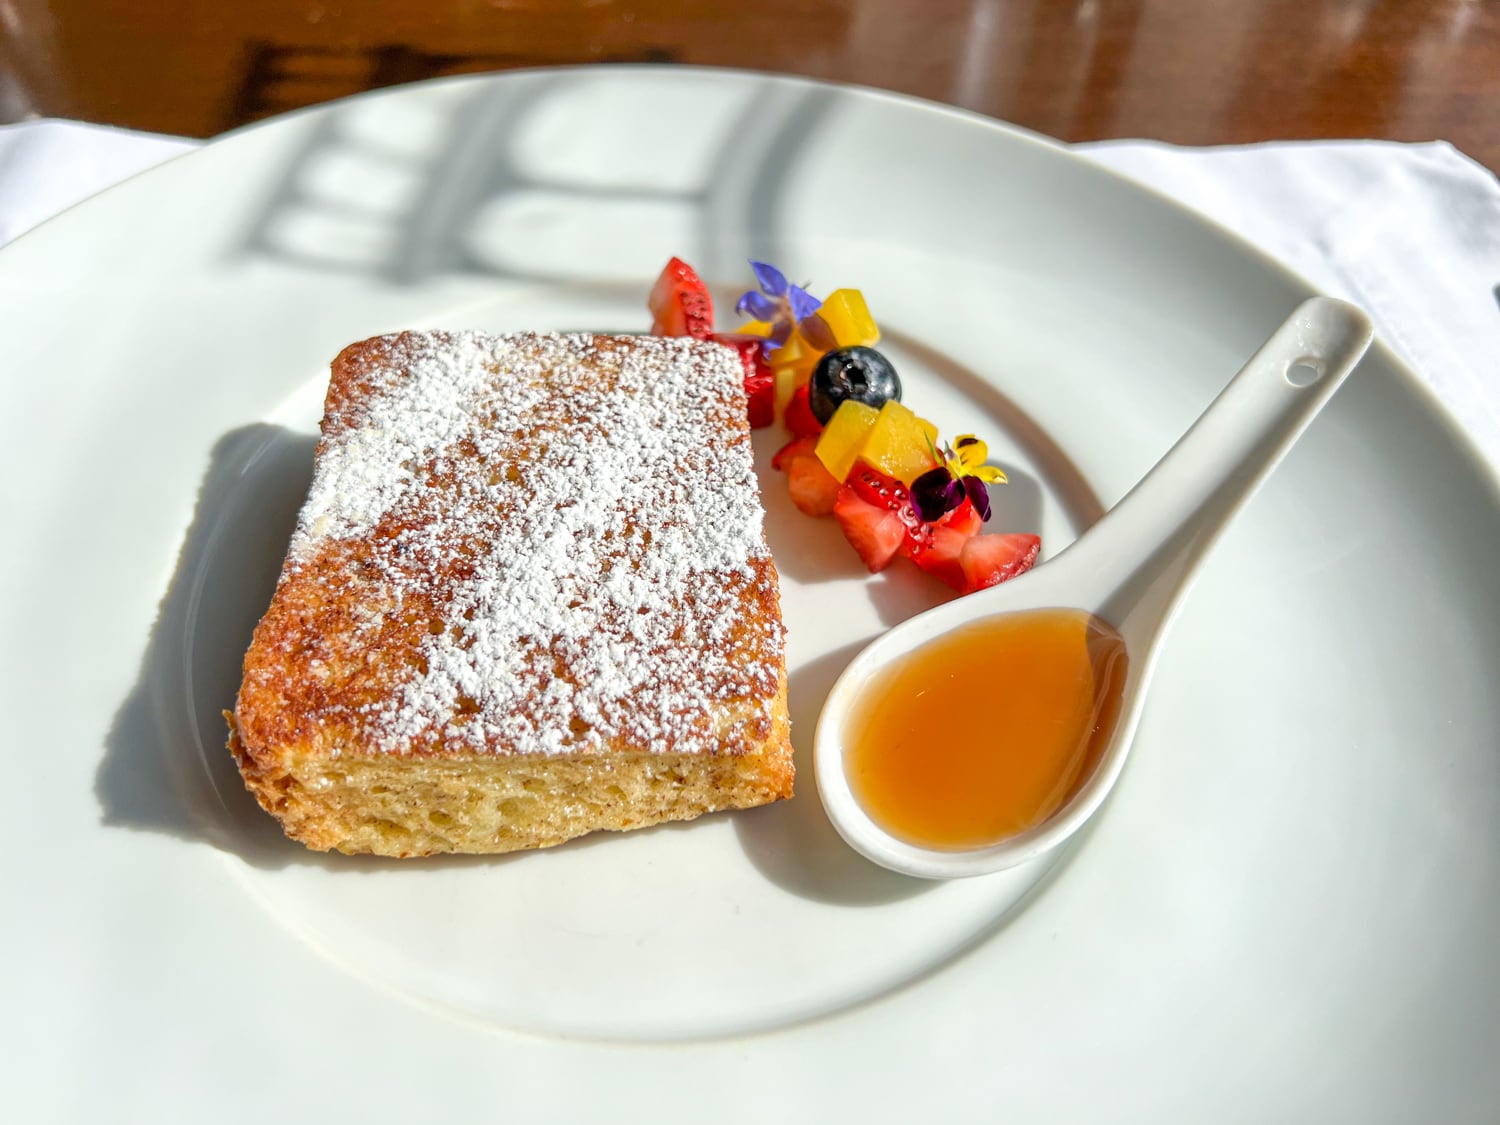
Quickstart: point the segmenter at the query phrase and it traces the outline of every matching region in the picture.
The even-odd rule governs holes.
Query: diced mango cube
[[[797,362],[807,350],[798,335],[794,332],[778,345],[772,345],[771,349],[765,358],[771,360],[771,368],[789,368]]]
[[[797,331],[792,331],[786,340],[769,353],[770,362],[776,367],[795,366],[802,362],[806,357],[809,350],[805,342]]]
[[[812,348],[798,332],[794,331],[782,345],[769,353],[768,359],[774,369],[779,372],[784,370],[792,372],[796,378],[796,385],[802,385],[808,382],[814,369],[821,358],[822,353]]]
[[[880,416],[880,411],[868,405],[853,401],[846,401],[840,404],[819,438],[815,454],[832,476],[841,482],[845,481]]]
[[[786,405],[797,388],[807,385],[821,355],[811,350],[797,332],[793,332],[786,343],[781,347],[769,353],[768,359],[772,366],[776,382],[776,407],[778,416],[784,416]]]
[[[773,369],[775,384],[775,411],[778,418],[785,416],[786,407],[796,389],[807,381],[794,367],[778,367]]]
[[[812,374],[821,358],[821,353],[808,351],[793,364],[784,365],[794,373],[798,385],[805,385],[810,381]]]
[[[864,346],[874,346],[880,339],[880,333],[870,313],[861,291],[856,289],[841,289],[831,293],[814,315],[823,320],[837,347]]]
[[[857,455],[859,459],[908,486],[919,476],[937,466],[932,452],[938,436],[937,427],[916,415],[900,402],[892,400],[883,404]],[[840,412],[850,403],[840,405]]]

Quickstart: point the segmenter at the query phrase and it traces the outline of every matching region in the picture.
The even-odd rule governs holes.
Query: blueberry
[[[879,352],[864,345],[833,349],[822,356],[812,375],[809,387],[809,405],[816,418],[826,425],[842,402],[850,400],[878,408],[887,401],[901,401],[901,383],[893,365]]]

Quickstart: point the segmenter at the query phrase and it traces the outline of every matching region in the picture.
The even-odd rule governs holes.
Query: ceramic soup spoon
[[[1130,748],[1159,647],[1196,570],[1223,529],[1276,466],[1362,357],[1372,337],[1371,324],[1359,309],[1334,299],[1316,298],[1301,304],[1250,360],[1164,458],[1112,510],[1057,557],[1012,580],[932,609],[880,636],[853,661],[832,689],[816,727],[815,771],[822,801],[836,829],[853,848],[882,866],[914,876],[938,879],[985,874],[1031,860],[1064,842],[1095,813],[1116,782]],[[884,690],[881,674],[917,650],[959,629],[1003,615],[1054,608],[1084,610],[1118,631],[1128,657],[1113,724],[1061,805],[1038,824],[997,841],[973,847],[927,847],[893,834],[872,818],[851,786],[850,751],[872,692]],[[1006,719],[995,715],[996,737]]]

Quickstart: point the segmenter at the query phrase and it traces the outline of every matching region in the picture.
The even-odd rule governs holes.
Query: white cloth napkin
[[[1142,141],[1115,141],[1075,146],[1083,155],[1188,204],[1279,258],[1327,293],[1349,299],[1369,311],[1380,333],[1432,387],[1498,468],[1500,464],[1500,180],[1444,143],[1292,142],[1225,148],[1189,149]],[[98,190],[195,146],[194,141],[69,122],[40,121],[0,127],[0,245]]]
[[[137,173],[198,146],[196,141],[66,121],[36,121],[0,127],[0,246],[74,204]]]
[[[1382,338],[1404,357],[1467,429],[1495,467],[1500,470],[1500,180],[1446,143],[1411,144],[1359,141],[1277,143],[1192,150],[1136,140],[1076,146],[1083,154],[1190,206],[1247,238],[1328,293],[1354,302],[1369,312]]]

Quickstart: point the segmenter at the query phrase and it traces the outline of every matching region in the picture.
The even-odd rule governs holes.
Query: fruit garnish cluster
[[[902,557],[961,593],[971,593],[1019,575],[1032,567],[1040,551],[1040,537],[1023,532],[980,534],[991,516],[988,486],[1005,483],[1005,473],[989,463],[986,443],[971,433],[941,443],[937,427],[903,404],[901,379],[887,356],[875,347],[882,336],[859,289],[839,289],[820,300],[767,263],[749,262],[757,285],[740,296],[735,309],[746,320],[730,333],[715,332],[713,305],[707,288],[690,265],[673,257],[656,281],[649,298],[654,334],[714,340],[737,350],[743,366],[750,426],[763,429],[780,420],[792,437],[771,462],[786,475],[792,502],[808,516],[832,518],[872,574]]]

